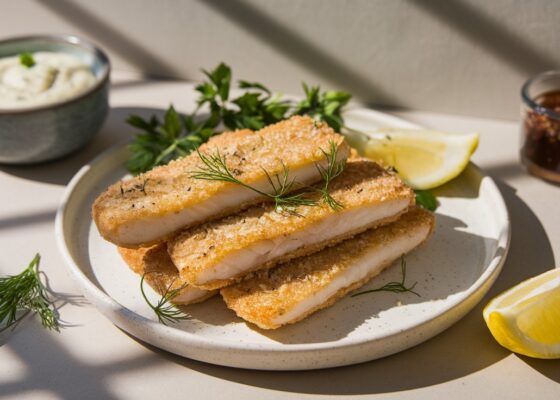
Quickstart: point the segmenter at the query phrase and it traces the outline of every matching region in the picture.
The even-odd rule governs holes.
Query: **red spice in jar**
[[[525,115],[523,126],[523,141],[521,151],[521,156],[529,171],[546,179],[551,179],[556,181],[560,181],[560,119],[556,119],[539,110],[527,109]],[[534,100],[539,106],[555,112],[560,115],[560,89],[543,94]]]

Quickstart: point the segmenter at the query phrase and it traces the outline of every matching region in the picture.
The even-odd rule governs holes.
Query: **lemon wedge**
[[[483,311],[484,318],[493,336],[501,345],[514,352],[537,358],[560,358],[560,269],[553,269],[519,284],[490,301]]]
[[[371,139],[363,141],[349,139],[350,143],[356,145],[359,151],[365,156],[386,165],[395,168],[400,176],[411,186],[416,189],[431,189],[446,183],[459,175],[468,164],[470,158],[478,146],[479,137],[477,133],[469,134],[456,134],[438,131],[421,129],[396,129],[387,128],[368,133]]]

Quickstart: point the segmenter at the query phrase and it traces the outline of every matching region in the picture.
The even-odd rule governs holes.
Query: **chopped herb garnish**
[[[283,212],[294,213],[297,206],[311,206],[316,205],[314,201],[305,197],[305,193],[301,192],[293,194],[293,191],[298,188],[298,183],[293,179],[289,180],[289,168],[284,164],[282,164],[283,169],[281,174],[276,174],[273,176],[267,171],[263,169],[271,188],[271,193],[264,192],[238,179],[228,166],[226,156],[217,151],[213,154],[206,155],[197,150],[197,153],[204,165],[197,170],[192,172],[191,177],[196,179],[216,181],[230,182],[244,187],[273,200],[276,212]]]
[[[19,58],[20,64],[28,68],[32,67],[36,64],[34,58],[32,54],[28,52],[24,52],[19,55]]]
[[[427,190],[415,190],[416,200],[416,204],[430,211],[435,211],[438,206],[438,202],[436,198],[431,191]]]
[[[37,313],[41,320],[42,326],[50,330],[59,331],[59,324],[56,313],[52,304],[47,295],[47,290],[40,278],[39,269],[40,255],[36,254],[32,261],[24,271],[17,275],[2,277],[0,279],[0,332],[17,325],[24,317],[30,313]]]
[[[378,288],[352,294],[351,297],[354,297],[370,293],[386,291],[397,293],[409,292],[414,294],[420,297],[418,293],[413,290],[416,286],[417,282],[408,287],[405,286],[406,272],[406,261],[403,255],[401,258],[401,266],[402,278],[400,282],[390,282]]]
[[[171,283],[156,304],[152,304],[147,297],[144,290],[144,281],[147,273],[144,273],[141,278],[140,285],[141,294],[146,302],[154,312],[158,318],[159,322],[165,325],[169,323],[175,323],[181,320],[186,320],[191,319],[191,316],[187,314],[175,306],[171,302],[179,293],[183,289],[187,286],[187,283],[175,289],[171,289],[174,282]]]

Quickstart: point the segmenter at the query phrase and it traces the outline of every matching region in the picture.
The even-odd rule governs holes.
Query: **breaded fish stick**
[[[236,212],[250,205],[271,199],[238,184],[223,181],[198,179],[192,176],[205,165],[197,153],[193,152],[185,157],[128,180],[113,184],[95,200],[92,209],[92,216],[101,234],[105,239],[122,247],[137,247],[162,242],[177,230]],[[342,160],[348,158],[349,148],[342,136],[337,134],[327,124],[314,122],[311,118],[297,116],[254,132],[249,130],[229,132],[216,136],[200,147],[200,153],[207,157],[218,154],[226,158],[227,167],[237,179],[265,193],[274,194],[266,173],[272,176],[284,174],[284,167],[289,168],[289,180],[295,179],[299,183],[307,185],[322,180],[315,164],[325,167],[327,163],[324,153],[334,143],[337,150],[337,159]],[[294,185],[293,190],[301,187]]]
[[[422,209],[415,208],[407,213],[394,223],[380,228],[370,230],[340,244],[309,256],[293,260],[274,269],[258,271],[250,278],[232,286],[221,289],[221,294],[227,305],[231,309],[239,316],[263,329],[275,329],[283,325],[294,323],[303,319],[316,311],[330,306],[351,291],[362,286],[403,255],[409,252],[424,242],[430,235],[434,227],[434,218],[432,214]]]
[[[173,290],[182,286],[184,282],[181,280],[176,268],[169,257],[165,244],[159,244],[151,247],[135,249],[119,248],[119,252],[129,267],[136,273],[140,275],[146,274],[145,281],[157,292],[163,296],[167,290]],[[201,302],[216,294],[218,291],[208,291],[197,288],[191,285],[186,285],[171,302],[180,305],[184,305]]]
[[[394,221],[415,202],[414,192],[396,176],[389,173],[373,161],[352,156],[342,174],[331,182],[329,193],[343,207],[336,210],[321,201],[321,193],[314,192],[309,196],[318,202],[316,206],[301,206],[292,213],[277,213],[271,204],[255,206],[238,214],[188,229],[169,241],[168,248],[171,258],[185,280],[196,286],[208,289],[223,287],[235,282],[251,271],[270,267],[287,260],[316,252],[327,246],[335,244],[370,228]]]

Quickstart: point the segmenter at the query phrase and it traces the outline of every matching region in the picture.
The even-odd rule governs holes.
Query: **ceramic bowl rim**
[[[95,58],[100,61],[103,66],[103,70],[101,76],[97,78],[95,84],[83,92],[75,96],[62,100],[51,103],[31,107],[6,109],[0,109],[0,117],[5,116],[27,114],[34,113],[40,111],[55,109],[77,102],[89,96],[100,89],[108,82],[111,69],[111,65],[108,57],[105,52],[91,42],[87,40],[74,35],[56,35],[32,35],[16,37],[0,40],[0,47],[9,43],[39,40],[46,42],[50,42],[71,45],[86,51],[92,53]]]

